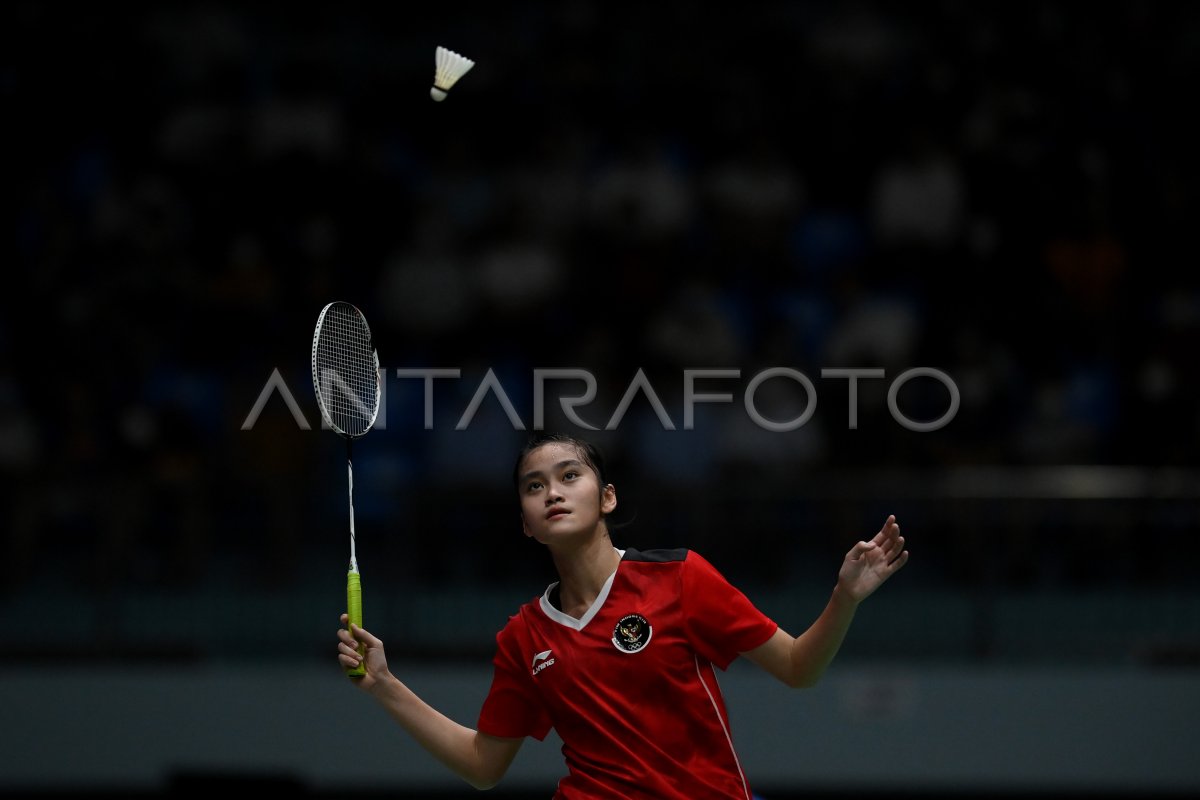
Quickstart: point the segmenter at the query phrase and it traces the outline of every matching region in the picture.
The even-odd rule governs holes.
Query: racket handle
[[[348,631],[350,623],[361,628],[363,619],[362,612],[361,579],[360,574],[356,571],[350,571],[347,576],[347,597]],[[363,677],[366,673],[365,660],[355,667],[346,669],[346,674],[352,678]],[[358,648],[359,654],[365,657],[365,646],[360,642]]]

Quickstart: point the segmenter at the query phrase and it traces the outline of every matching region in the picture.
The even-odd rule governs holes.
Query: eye
[[[574,470],[569,470],[563,474],[564,480],[571,480],[575,478],[579,477],[579,473]]]
[[[532,481],[526,485],[526,491],[529,492],[535,491],[541,487],[541,483],[537,481]]]

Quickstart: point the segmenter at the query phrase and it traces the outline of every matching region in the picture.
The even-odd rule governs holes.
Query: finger
[[[346,668],[354,668],[362,661],[357,655],[353,656],[348,656],[344,654],[339,654],[338,658],[341,665]]]
[[[903,550],[897,558],[888,564],[888,568],[893,572],[898,570],[906,564],[909,558],[909,551]]]
[[[875,537],[876,541],[882,546],[892,546],[896,538],[900,533],[900,525],[893,522],[884,526],[879,535]]]
[[[350,645],[342,642],[338,647],[339,653],[348,656],[357,658],[359,654],[356,647]]]
[[[352,646],[356,646],[356,642],[349,632],[345,628],[337,630],[337,635],[339,640]]]
[[[873,541],[858,541],[846,555],[851,560],[858,560],[867,552],[877,547],[877,544]]]
[[[344,613],[340,616],[340,621],[344,626],[348,621],[349,619],[348,614]]]
[[[352,623],[350,627],[353,634],[361,641],[370,646],[382,646],[382,641],[364,629]]]
[[[895,558],[898,553],[903,549],[904,543],[904,537],[897,534],[889,538],[880,548],[883,555],[889,561]]]

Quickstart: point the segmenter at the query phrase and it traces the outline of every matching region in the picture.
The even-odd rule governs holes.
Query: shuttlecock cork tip
[[[438,46],[435,53],[435,69],[434,84],[430,91],[431,98],[435,101],[440,102],[446,98],[449,90],[465,74],[475,65],[474,61],[444,47]]]

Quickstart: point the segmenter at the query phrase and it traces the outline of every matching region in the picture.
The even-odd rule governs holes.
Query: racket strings
[[[328,425],[349,436],[360,436],[368,431],[378,415],[379,385],[378,362],[366,322],[359,311],[348,304],[333,304],[324,315],[314,348],[313,369],[316,392]]]

